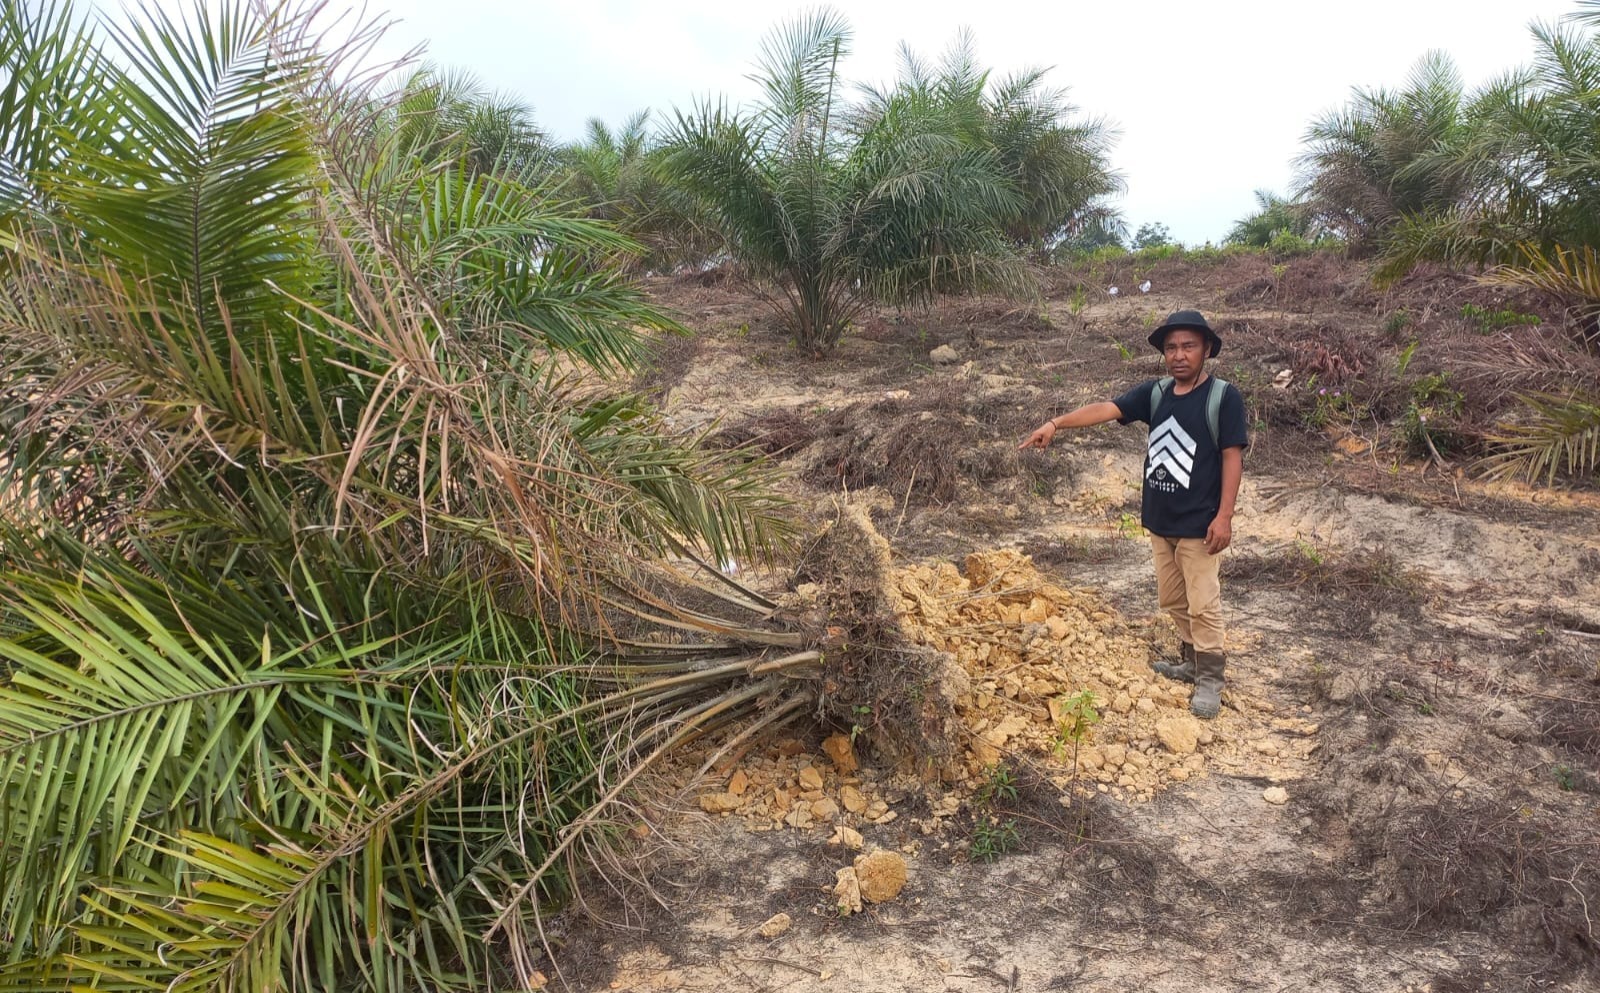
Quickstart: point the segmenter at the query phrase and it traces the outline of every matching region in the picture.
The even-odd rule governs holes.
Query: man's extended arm
[[[1044,448],[1048,446],[1058,428],[1074,428],[1085,427],[1120,419],[1123,415],[1119,407],[1113,402],[1103,401],[1085,405],[1047,421],[1032,433],[1018,448],[1024,449],[1031,448]]]
[[[1208,553],[1215,555],[1227,548],[1231,542],[1231,521],[1234,514],[1239,486],[1242,476],[1242,447],[1235,446],[1221,449],[1221,500],[1218,512],[1207,531],[1206,544]]]

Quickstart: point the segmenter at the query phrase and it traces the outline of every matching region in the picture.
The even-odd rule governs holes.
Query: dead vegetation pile
[[[914,505],[948,505],[979,490],[989,495],[1009,495],[1022,488],[1048,497],[1059,468],[1029,452],[1017,452],[1015,439],[1028,417],[1037,418],[1031,395],[1019,398],[984,396],[959,380],[951,385],[915,396],[908,395],[851,405],[827,415],[820,428],[817,447],[802,477],[817,487],[858,491],[877,486],[897,501]]]
[[[1064,460],[1017,450],[1017,440],[1042,417],[1037,391],[1024,387],[975,384],[967,377],[958,376],[924,391],[894,390],[829,411],[806,411],[790,408],[772,410],[731,423],[716,435],[716,442],[730,447],[745,446],[794,464],[800,478],[820,490],[857,492],[878,488],[898,504],[919,507],[948,505],[977,497],[1006,499],[1026,493],[1049,498],[1069,468]]]

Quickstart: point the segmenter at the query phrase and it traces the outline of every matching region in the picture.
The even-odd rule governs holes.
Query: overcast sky
[[[1053,67],[1048,79],[1086,112],[1112,120],[1122,134],[1112,157],[1129,190],[1119,204],[1132,228],[1146,221],[1165,222],[1182,242],[1220,240],[1233,221],[1251,210],[1255,188],[1287,190],[1305,126],[1317,113],[1345,102],[1352,86],[1397,86],[1429,48],[1451,53],[1469,84],[1480,83],[1532,57],[1531,20],[1557,18],[1576,10],[1575,0],[1348,0],[1310,3],[1285,0],[1146,0],[1142,2],[882,0],[841,4],[855,30],[845,78],[883,83],[894,76],[897,47],[904,40],[920,53],[937,57],[963,25],[975,31],[979,59],[1000,74],[1030,66]],[[576,138],[590,116],[614,123],[647,106],[668,112],[710,94],[748,101],[754,88],[745,80],[767,30],[810,5],[724,0],[673,2],[657,0],[588,0],[532,3],[513,0],[372,0],[369,12],[387,9],[396,20],[384,41],[388,55],[425,45],[428,60],[472,71],[489,87],[516,95],[532,107],[539,124],[562,140]]]

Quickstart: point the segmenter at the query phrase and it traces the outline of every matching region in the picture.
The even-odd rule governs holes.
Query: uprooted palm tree
[[[670,180],[705,203],[738,261],[773,292],[769,297],[802,348],[819,353],[834,346],[852,318],[874,301],[902,304],[926,302],[935,292],[987,288],[1026,293],[1032,281],[1020,253],[1006,237],[1002,223],[1023,208],[1017,189],[992,149],[972,147],[948,127],[948,118],[922,100],[897,100],[864,129],[848,128],[845,87],[838,65],[849,49],[850,31],[840,15],[824,10],[780,28],[767,39],[756,78],[764,93],[759,105],[748,113],[709,103],[677,118],[667,134],[663,167]]]
[[[814,634],[773,620],[773,604],[695,565],[706,558],[762,556],[788,527],[758,465],[686,443],[602,373],[630,362],[632,337],[672,325],[593,262],[627,246],[608,229],[563,214],[525,174],[415,152],[349,48],[322,52],[309,32],[310,13],[229,4],[184,26],[156,10],[116,35],[116,59],[71,45],[19,45],[5,53],[47,67],[52,83],[28,91],[72,110],[26,137],[14,129],[50,107],[8,113],[1,136],[16,213],[0,250],[0,943],[0,989],[325,990],[524,988],[531,980],[541,916],[626,809],[618,804],[641,770],[682,741],[740,720],[751,734],[817,700],[790,677],[817,666]],[[4,38],[73,38],[73,11],[6,3]]]

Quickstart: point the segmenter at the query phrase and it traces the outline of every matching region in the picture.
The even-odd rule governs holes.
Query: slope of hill
[[[1331,256],[1225,255],[1114,262],[1058,272],[1042,305],[956,300],[928,313],[879,313],[848,334],[833,357],[811,361],[790,349],[755,296],[718,276],[654,281],[651,291],[699,333],[665,348],[649,380],[677,425],[759,448],[791,467],[794,497],[825,509],[831,499],[863,505],[894,553],[906,619],[961,661],[966,727],[957,762],[920,779],[873,755],[871,714],[854,731],[864,768],[823,755],[824,726],[795,728],[795,739],[722,758],[698,789],[722,798],[638,834],[674,843],[649,861],[648,876],[680,897],[667,909],[600,900],[634,929],[616,932],[567,921],[565,978],[580,989],[1124,990],[1499,990],[1592,988],[1600,967],[1600,497],[1591,485],[1548,490],[1484,481],[1468,469],[1519,390],[1600,372],[1593,357],[1561,345],[1558,316],[1449,272],[1422,272],[1381,293],[1357,264]],[[1144,668],[1174,640],[1155,606],[1148,547],[1137,527],[1142,438],[1137,428],[1061,432],[1047,452],[1018,452],[1018,441],[1042,419],[1160,373],[1146,334],[1169,310],[1194,306],[1209,314],[1227,342],[1213,370],[1245,391],[1254,434],[1224,579],[1232,645],[1229,706],[1201,741],[1175,743],[1152,728],[1183,703]],[[911,879],[900,899],[841,919],[830,895],[852,839],[907,857]],[[1092,761],[1049,746],[1067,695],[1086,690],[1107,719],[1083,739]],[[1009,585],[988,572],[1009,549],[1021,576]],[[780,910],[794,922],[776,938],[755,930]],[[1046,614],[1064,630],[1032,644]],[[819,803],[818,816],[790,814],[791,802]],[[1090,655],[1059,648],[1085,638]],[[862,803],[834,804],[848,787]]]

